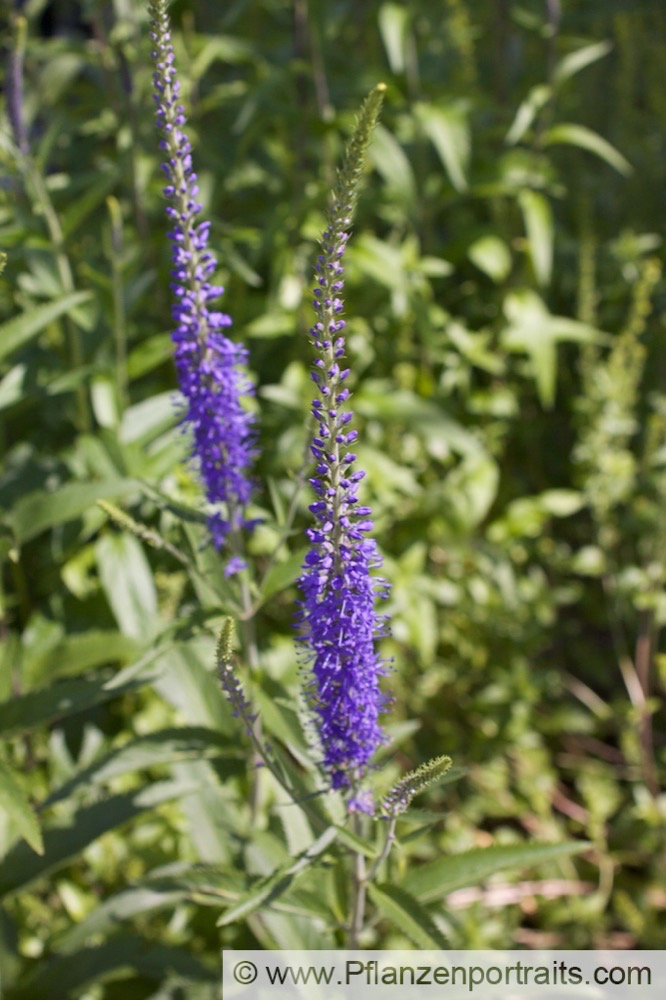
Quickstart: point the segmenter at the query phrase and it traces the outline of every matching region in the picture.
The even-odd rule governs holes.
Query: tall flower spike
[[[209,518],[209,528],[215,545],[221,548],[230,530],[243,526],[243,509],[252,494],[248,471],[254,456],[253,416],[243,407],[242,397],[252,395],[254,387],[241,369],[248,357],[244,347],[229,340],[222,330],[231,325],[231,318],[211,306],[224,290],[210,281],[218,263],[208,248],[210,222],[198,221],[202,207],[198,202],[198,183],[192,164],[192,147],[183,130],[185,123],[184,109],[179,102],[180,87],[176,74],[166,0],[152,0],[149,5],[155,70],[153,75],[158,126],[162,134],[160,148],[166,153],[162,168],[168,180],[164,193],[169,202],[167,213],[171,226],[168,236],[172,244],[172,289],[176,298],[172,313],[176,325],[172,335],[179,383],[187,404],[182,418],[192,431],[194,453],[209,503],[222,506]],[[237,558],[229,564],[233,571],[240,564]]]
[[[314,306],[318,319],[310,331],[317,354],[312,375],[319,394],[311,408],[318,427],[310,448],[316,461],[315,476],[309,480],[318,499],[309,506],[316,523],[307,533],[311,544],[299,582],[303,594],[299,614],[300,635],[312,672],[305,688],[312,704],[325,766],[333,788],[356,788],[378,746],[385,741],[378,719],[388,700],[378,684],[386,668],[375,649],[375,640],[386,633],[386,620],[375,612],[375,597],[387,595],[386,581],[371,576],[371,571],[382,563],[373,540],[365,536],[372,527],[371,509],[358,503],[358,485],[365,472],[352,470],[356,457],[349,449],[358,434],[349,427],[354,415],[346,406],[350,394],[345,382],[350,370],[341,368],[345,349],[342,313],[343,266],[341,262],[347,242],[368,145],[380,109],[385,85],[376,87],[363,104],[338,175],[315,272]],[[365,808],[352,792],[349,808]]]

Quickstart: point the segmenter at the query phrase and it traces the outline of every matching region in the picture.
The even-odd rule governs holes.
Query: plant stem
[[[239,617],[241,640],[251,675],[257,677],[260,667],[255,618],[256,610],[253,603],[246,572],[243,568],[239,575],[241,613]],[[260,716],[253,723],[252,729],[255,739],[254,767],[253,772],[254,778],[250,798],[251,816],[254,825],[258,817],[260,801],[260,779],[261,769],[266,760],[266,754],[262,750],[262,740],[263,736]],[[229,540],[233,556],[244,561],[244,546],[239,514],[235,503],[229,503],[229,517],[231,525]]]
[[[123,289],[122,264],[123,237],[122,216],[119,203],[114,197],[108,197],[107,204],[111,226],[111,256],[113,313],[112,320],[116,359],[116,374],[117,388],[121,412],[125,409],[128,403],[127,350],[126,323]]]
[[[354,855],[354,872],[352,906],[349,933],[349,947],[354,949],[359,947],[359,939],[364,925],[366,892],[367,881],[365,859],[364,855],[359,852]],[[359,833],[359,825],[356,821],[354,832]]]
[[[51,201],[43,176],[30,155],[26,154],[20,158],[23,172],[34,193],[43,214],[51,241],[53,245],[57,270],[64,293],[69,295],[76,290],[72,269],[64,245],[65,240],[60,221]],[[80,370],[83,364],[83,350],[80,332],[69,317],[65,317],[71,367],[75,370]],[[79,415],[80,429],[89,433],[92,426],[85,386],[81,381],[76,388],[77,407]]]
[[[397,823],[397,815],[392,815],[388,823],[384,844],[380,853],[373,863],[367,876],[367,882],[373,882],[378,873],[381,866],[387,859],[390,853],[395,837],[395,830]]]

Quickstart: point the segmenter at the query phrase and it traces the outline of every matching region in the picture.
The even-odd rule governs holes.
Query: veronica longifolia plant
[[[307,687],[312,702],[325,766],[333,788],[352,789],[349,808],[372,810],[369,802],[353,793],[383,739],[379,717],[388,700],[380,689],[380,678],[387,669],[376,651],[376,640],[386,633],[386,620],[375,612],[375,597],[388,595],[386,581],[372,576],[372,571],[382,563],[374,541],[366,536],[373,526],[370,508],[359,503],[358,486],[365,473],[354,468],[356,456],[351,450],[358,431],[349,428],[354,415],[349,408],[348,369],[342,367],[345,350],[342,292],[344,271],[342,262],[362,175],[366,150],[382,103],[384,85],[377,86],[362,106],[338,176],[316,266],[315,310],[318,318],[310,331],[317,356],[312,374],[319,394],[311,406],[317,429],[311,448],[317,464],[310,483],[318,499],[309,506],[316,523],[307,532],[311,545],[299,583],[303,593],[300,609],[301,641],[313,671]]]
[[[217,508],[208,520],[211,536],[219,549],[231,533],[236,536],[245,523],[243,512],[252,492],[248,473],[253,457],[253,415],[244,408],[242,396],[252,395],[253,386],[242,370],[248,354],[243,346],[231,341],[223,331],[231,325],[231,318],[211,305],[223,294],[223,288],[210,283],[218,263],[208,247],[210,222],[198,221],[203,207],[199,204],[197,177],[193,169],[191,145],[184,131],[185,115],[179,100],[180,85],[176,73],[166,0],[153,0],[150,9],[155,66],[154,83],[158,126],[162,134],[161,147],[166,156],[162,166],[168,182],[163,191],[170,203],[166,209],[171,225],[169,236],[172,246],[172,289],[176,298],[173,314],[176,325],[172,335],[179,383],[186,402],[184,420],[192,432],[194,453],[208,500]],[[235,555],[226,568],[228,575],[241,567],[238,545],[234,546]]]

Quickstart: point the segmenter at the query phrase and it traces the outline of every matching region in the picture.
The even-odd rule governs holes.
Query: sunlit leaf
[[[553,75],[553,83],[560,84],[582,70],[605,56],[612,50],[613,46],[610,41],[603,41],[591,44],[566,55],[557,63]]]
[[[6,519],[19,543],[25,543],[47,529],[78,517],[95,504],[97,499],[118,497],[137,490],[138,486],[135,480],[118,478],[84,483],[69,483],[51,492],[40,490],[23,496],[12,509]]]
[[[545,85],[538,85],[531,89],[527,97],[520,105],[505,140],[507,144],[514,145],[520,141],[532,124],[539,112],[552,97],[552,88]]]
[[[420,949],[445,949],[447,945],[446,940],[435,924],[432,918],[416,899],[401,887],[370,884],[368,888],[370,897],[382,915],[386,917]]]
[[[142,545],[134,536],[127,533],[108,532],[100,537],[95,547],[101,584],[121,631],[131,638],[147,640],[156,629],[157,598],[152,573]]]
[[[558,844],[529,843],[495,846],[446,856],[412,869],[404,879],[404,888],[421,902],[432,902],[459,888],[478,884],[497,872],[512,868],[524,868],[560,859],[587,850],[591,845],[584,842],[567,842]]]
[[[467,169],[470,153],[470,133],[466,115],[461,105],[455,104],[444,107],[420,103],[414,109],[426,134],[435,148],[454,188],[458,191],[464,191],[468,188]]]
[[[545,145],[564,144],[575,146],[594,154],[606,162],[620,173],[626,176],[632,173],[633,169],[628,160],[613,146],[605,139],[597,133],[585,126],[568,123],[553,126],[544,133],[543,140]]]
[[[512,264],[511,253],[505,241],[498,236],[486,235],[474,241],[468,249],[468,255],[470,259],[476,266],[497,283],[504,281],[510,272]]]
[[[547,286],[550,281],[552,271],[554,232],[552,211],[549,203],[545,196],[538,192],[526,189],[519,193],[518,200],[523,215],[534,272],[538,282],[542,286]]]
[[[77,307],[92,299],[92,294],[87,291],[80,291],[66,295],[61,298],[45,304],[37,306],[0,325],[0,361],[27,343],[53,322],[61,316],[69,313]]]
[[[266,905],[284,893],[291,885],[294,879],[313,864],[337,837],[338,831],[333,827],[329,827],[291,864],[279,869],[260,881],[234,906],[221,917],[217,925],[224,926],[247,916],[262,905]]]
[[[4,811],[9,817],[18,831],[34,851],[41,855],[44,851],[41,831],[34,811],[27,796],[6,762],[0,756],[0,811]]]
[[[388,59],[392,72],[398,74],[404,72],[406,63],[405,48],[409,14],[406,6],[389,2],[383,4],[380,9],[378,19],[380,33],[385,47]]]
[[[26,885],[59,869],[100,836],[135,818],[147,810],[196,791],[196,786],[178,781],[166,781],[155,783],[130,793],[118,794],[77,810],[61,825],[44,828],[44,857],[37,856],[23,841],[10,849],[0,864],[0,896],[10,895]]]

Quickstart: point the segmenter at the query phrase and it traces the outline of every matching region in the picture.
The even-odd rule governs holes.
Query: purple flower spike
[[[242,512],[252,493],[248,473],[254,454],[253,415],[244,408],[241,397],[253,395],[254,387],[242,369],[248,357],[244,347],[231,341],[223,331],[232,324],[230,317],[210,306],[224,290],[210,282],[218,263],[208,248],[209,221],[199,221],[198,182],[192,166],[192,147],[183,130],[185,123],[184,109],[179,102],[180,87],[176,74],[166,0],[151,0],[150,9],[155,71],[153,75],[158,126],[163,136],[160,145],[166,156],[162,168],[168,182],[163,191],[169,202],[167,213],[171,227],[168,235],[172,245],[172,287],[176,300],[173,308],[175,359],[180,386],[186,402],[182,421],[191,429],[194,454],[209,503],[222,506],[209,520],[210,533],[216,547],[222,548],[230,530],[246,526]]]
[[[300,602],[300,638],[313,671],[306,689],[312,703],[325,766],[333,788],[356,788],[378,747],[385,741],[378,718],[389,700],[380,690],[380,677],[386,673],[386,664],[375,651],[376,640],[387,633],[386,619],[375,612],[376,597],[388,595],[387,582],[370,574],[382,562],[374,542],[365,536],[372,528],[369,507],[359,505],[357,491],[364,472],[351,470],[356,456],[347,449],[357,436],[348,426],[354,415],[343,407],[350,395],[344,384],[349,369],[340,370],[345,348],[341,321],[343,277],[342,262],[368,143],[379,112],[384,88],[380,86],[371,93],[361,110],[340,171],[316,268],[314,300],[316,322],[310,331],[317,354],[311,375],[319,393],[311,408],[318,426],[310,448],[317,464],[310,482],[318,499],[309,508],[316,522],[307,532],[311,545],[299,583],[304,597]],[[367,798],[353,792],[347,807],[353,810],[368,810]]]

